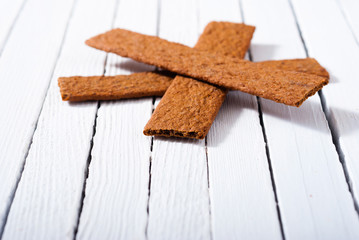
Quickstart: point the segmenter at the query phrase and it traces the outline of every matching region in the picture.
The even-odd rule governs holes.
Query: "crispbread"
[[[99,100],[114,100],[128,98],[134,98],[154,96],[162,96],[170,85],[174,77],[158,72],[143,72],[141,73],[136,73],[128,75],[106,76],[96,76],[84,77],[80,76],[68,77],[59,77],[58,82],[62,98],[65,101],[76,101]]]

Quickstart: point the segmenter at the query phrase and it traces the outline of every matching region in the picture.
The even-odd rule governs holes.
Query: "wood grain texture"
[[[20,177],[24,162],[47,89],[48,85],[60,48],[62,40],[66,27],[66,23],[70,13],[73,1],[69,0],[49,2],[44,0],[29,0],[10,35],[6,46],[0,59],[0,106],[2,113],[0,116],[0,135],[2,140],[0,143],[0,163],[1,167],[0,172],[0,226],[2,227],[18,181]],[[37,13],[40,8],[45,10],[42,14]]]
[[[102,102],[98,112],[96,132],[89,171],[89,176],[86,187],[86,194],[79,228],[78,239],[146,239],[148,191],[151,138],[143,135],[143,128],[150,117],[152,108],[152,98],[123,100],[114,102]],[[116,16],[114,27],[122,27],[148,34],[156,34],[157,24],[157,0],[121,0],[116,11]],[[106,75],[129,74],[133,72],[152,71],[153,67],[122,58],[113,54],[109,54],[106,67]]]
[[[256,98],[247,94],[238,92],[230,92],[219,113],[207,137],[210,195],[213,232],[213,239],[281,239],[280,227],[277,215],[275,202],[265,150],[264,140],[258,116]],[[242,22],[238,1],[200,1],[199,20],[201,30],[210,20],[217,20]]]
[[[357,238],[359,233],[358,220],[338,156],[332,141],[331,136],[318,94],[306,102],[300,109],[283,106],[261,99],[261,104],[263,112],[263,119],[268,142],[269,150],[286,239],[352,239]],[[243,0],[242,4],[246,22],[256,25],[258,31],[253,41],[251,49],[253,61],[261,61],[269,59],[276,59],[306,57],[306,54],[289,3],[281,0],[260,1],[256,0]],[[270,12],[282,9],[274,15]],[[331,67],[324,65],[331,72]],[[310,56],[317,58],[316,54]]]
[[[13,29],[15,24],[18,17],[21,13],[22,8],[26,0],[4,0],[0,1],[0,55],[1,57],[2,51],[10,34],[12,29]]]
[[[97,102],[71,104],[61,101],[57,80],[58,76],[83,75],[102,75],[105,66],[106,75],[125,74],[135,71],[146,71],[154,68],[109,54],[105,65],[106,54],[86,47],[83,42],[91,36],[110,29],[115,13],[116,17],[115,27],[123,27],[148,34],[156,34],[157,15],[160,10],[159,33],[161,37],[193,46],[200,32],[210,20],[242,21],[237,0],[215,1],[161,1],[161,7],[156,1],[134,0],[110,0],[65,0],[59,1],[27,0],[17,19],[16,10],[21,8],[19,0],[14,0],[11,6],[5,1],[0,2],[0,44],[4,32],[10,32],[0,59],[0,152],[0,228],[4,224],[25,159],[26,163],[6,224],[2,239],[73,239],[78,220],[96,112],[98,116],[84,201],[77,238],[84,239],[281,239],[280,227],[258,114],[256,99],[246,94],[230,92],[207,138],[208,166],[207,170],[205,141],[154,138],[149,206],[147,215],[151,139],[142,135],[142,129],[151,114],[152,99],[129,100],[102,103],[97,113]],[[335,151],[318,96],[314,97],[299,110],[260,100],[283,226],[286,239],[358,239],[358,220],[338,156]],[[334,135],[340,146],[352,189],[357,200],[359,195],[358,134],[359,108],[357,91],[359,75],[356,71],[359,60],[359,47],[353,36],[355,7],[350,0],[293,0],[293,5],[310,57],[316,57],[332,74],[331,82],[323,92],[327,112]],[[251,53],[255,61],[281,58],[304,57],[305,53],[287,0],[241,0],[246,21],[257,26]],[[16,25],[11,26],[16,17]]]
[[[2,239],[73,239],[74,231],[76,227],[88,155],[90,147],[97,104],[94,102],[90,103],[72,104],[62,101],[57,83],[58,76],[79,74],[84,75],[98,75],[103,73],[104,63],[106,54],[93,51],[83,43],[86,38],[100,31],[110,28],[114,11],[115,1],[78,0],[71,18],[62,50],[55,69],[33,140],[26,162],[25,168],[10,212],[4,234]],[[64,12],[68,13],[72,3],[62,0],[57,2],[40,1],[30,10],[35,14],[45,6],[48,13],[44,17],[50,18],[54,25],[62,26],[70,15],[63,16]],[[49,22],[41,18],[42,28],[44,32],[39,32],[39,38],[51,29],[51,37],[43,40],[34,39],[43,45],[37,46],[37,52],[48,51],[55,47],[54,42],[48,47],[43,41],[55,41],[62,36],[54,31],[54,26],[48,26]],[[25,75],[23,79],[28,82],[27,89],[31,89],[28,85],[35,84],[33,88],[41,86],[36,80]],[[39,66],[28,63],[35,72],[47,71],[51,66],[44,65],[40,70]],[[37,54],[29,52],[25,55],[33,61]],[[44,96],[39,91],[31,90],[31,98],[37,95]],[[28,121],[27,116],[21,116],[22,119]],[[34,27],[27,26],[32,32]],[[37,104],[29,100],[29,104]],[[92,16],[102,16],[96,19]],[[43,61],[50,60],[44,57]],[[4,58],[6,53],[7,47],[4,53]],[[22,34],[26,32],[24,28]],[[38,76],[43,78],[47,76]]]
[[[210,239],[210,234],[209,198],[208,194],[206,161],[205,144],[205,140],[191,140],[167,139],[155,137],[153,143],[153,149],[151,175],[151,184],[149,204],[149,214],[148,239]],[[177,0],[175,1],[162,1],[159,28],[159,36],[168,40],[182,43],[193,47],[197,40],[199,35],[197,20],[197,1],[188,0],[184,1]]]

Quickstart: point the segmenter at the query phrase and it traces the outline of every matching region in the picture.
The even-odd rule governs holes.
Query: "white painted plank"
[[[113,102],[102,102],[98,112],[96,132],[92,154],[92,160],[90,165],[83,210],[80,221],[78,239],[146,239],[147,213],[151,137],[143,136],[143,129],[151,114],[152,104],[152,98],[138,99],[124,100]],[[157,0],[120,0],[116,14],[115,27],[120,27],[147,34],[156,35],[157,25]],[[127,74],[136,71],[148,71],[154,68],[109,53],[106,69],[106,75]]]
[[[308,100],[299,108],[289,107],[266,100],[260,99],[263,112],[263,118],[266,132],[282,218],[286,239],[354,239],[359,237],[358,219],[339,159],[332,141],[331,134],[321,106],[319,96],[315,95]],[[289,4],[287,0],[272,0],[263,2],[258,0],[242,0],[245,20],[250,24],[256,25],[257,29],[251,49],[252,56],[254,61],[259,61],[271,59],[300,58],[306,57],[305,50],[300,38],[296,23]],[[318,57],[314,53],[311,57]],[[277,14],[272,14],[275,10]]]
[[[13,195],[24,161],[47,89],[48,83],[54,67],[66,27],[67,20],[69,16],[73,2],[72,0],[67,0],[50,2],[45,0],[29,0],[22,12],[10,36],[0,59],[0,108],[2,112],[0,115],[0,135],[2,140],[0,143],[0,183],[0,230],[3,225],[5,220],[5,216]],[[39,14],[39,9],[42,9],[41,14]]]
[[[88,103],[70,104],[61,100],[57,80],[58,76],[78,75],[99,75],[103,73],[104,64],[106,53],[92,50],[84,44],[84,40],[111,27],[114,11],[115,0],[100,1],[94,0],[77,0],[62,49],[41,114],[24,170],[8,219],[4,234],[2,239],[72,239],[77,223],[77,219],[81,198],[87,159],[90,147],[96,110],[96,102]],[[50,22],[62,26],[66,19],[62,16],[70,3],[62,0],[47,5],[47,1],[41,1],[31,9],[37,15],[37,9],[49,9],[44,18],[49,18],[48,22],[41,18],[46,24],[45,32],[50,32],[52,36],[60,37],[49,24]],[[41,42],[45,50],[49,51],[57,45],[55,39],[47,37],[44,41],[49,41],[50,45]],[[44,71],[41,64],[29,61],[25,67],[31,68],[38,72]],[[29,58],[36,56],[36,53],[29,52]],[[27,79],[30,83],[34,82],[33,78]],[[21,116],[25,123],[26,116]],[[32,32],[33,27],[27,26]],[[31,101],[27,104],[36,104]],[[21,151],[16,148],[12,151]],[[30,110],[35,112],[32,106]],[[7,47],[4,53],[4,60],[6,52]],[[34,94],[34,90],[29,92]]]
[[[151,174],[151,184],[149,204],[149,216],[148,239],[210,239],[210,226],[209,203],[205,146],[205,141],[194,140],[168,139],[154,137]],[[159,36],[166,39],[182,43],[192,47],[196,43],[198,36],[197,7],[197,1],[185,0],[186,1],[179,0],[175,1],[162,1],[160,19]]]
[[[264,141],[258,115],[256,98],[247,94],[236,92],[231,92],[224,103],[208,135],[208,154],[209,174],[213,235],[213,239],[281,239],[280,227],[276,210],[276,206],[265,149]],[[211,20],[216,20],[241,22],[241,15],[238,1],[227,0],[219,2],[215,1],[201,1],[200,14],[201,29]]]
[[[16,19],[19,15],[23,6],[26,1],[27,0],[4,0],[0,1],[0,57],[6,41],[7,37],[8,38],[11,31],[14,26]]]
[[[315,2],[305,0],[303,1],[293,1],[294,8],[310,55],[315,56],[329,71],[331,75],[331,83],[323,89],[323,94],[326,104],[330,123],[333,127],[334,133],[341,147],[355,197],[357,200],[359,196],[359,162],[357,161],[359,154],[359,134],[358,130],[359,122],[359,95],[357,94],[359,74],[357,70],[357,66],[359,61],[359,47],[356,43],[354,38],[340,11],[337,4],[334,0],[322,1],[319,0]],[[325,11],[321,11],[323,5],[325,5]],[[358,237],[354,232],[352,236]]]
[[[359,1],[355,0],[337,0],[338,4],[347,20],[349,25],[350,25],[351,30],[355,36],[358,45],[359,43],[359,14],[358,16],[359,9]]]

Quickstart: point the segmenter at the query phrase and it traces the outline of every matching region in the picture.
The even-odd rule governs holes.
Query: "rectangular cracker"
[[[202,139],[206,136],[224,100],[226,96],[227,90],[196,80],[178,75],[174,80],[159,103],[144,129],[144,134],[149,136],[153,135],[158,136],[173,137],[180,137]]]
[[[115,53],[124,57],[129,57],[135,60],[149,64],[181,74],[205,81],[232,90],[238,90],[261,97],[269,99],[277,102],[299,107],[307,98],[315,93],[328,83],[328,78],[299,72],[286,71],[263,66],[259,66],[251,62],[228,56],[218,55],[207,52],[209,51],[196,50],[180,44],[167,41],[154,36],[145,35],[122,29],[115,29],[87,40],[86,44],[95,48],[109,52]]]
[[[63,101],[76,101],[99,100],[115,100],[127,98],[136,98],[154,96],[162,96],[170,85],[173,79],[174,75],[165,74],[158,72],[143,72],[141,73],[136,73],[129,75],[105,76],[97,76],[83,77],[79,76],[69,77],[60,77],[58,80],[58,84],[60,88],[60,91]]]

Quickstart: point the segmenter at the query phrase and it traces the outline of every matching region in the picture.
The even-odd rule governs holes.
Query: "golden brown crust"
[[[82,77],[78,76],[68,77],[62,77],[58,80],[63,101],[77,101],[100,100],[113,100],[129,98],[136,98],[154,96],[163,96],[172,81],[172,76],[158,72],[145,72],[141,73],[136,73],[128,75],[108,76],[102,76]],[[276,68],[283,70],[302,72],[329,78],[329,74],[315,59],[309,58],[299,59],[271,61],[258,62],[255,64],[267,67]]]
[[[198,41],[195,47],[196,49],[206,51],[220,55],[238,58],[243,59],[249,47],[255,28],[254,26],[247,25],[239,23],[223,22],[210,22],[205,28]]]
[[[212,85],[181,76],[177,76],[173,81],[169,89],[168,89],[146,125],[144,130],[144,134],[147,135],[184,137],[188,138],[203,139],[207,134],[225,98],[227,91]]]
[[[173,79],[172,77],[155,72],[144,72],[142,73],[136,73],[129,75],[107,76],[99,76],[83,77],[79,76],[69,77],[59,77],[58,82],[62,98],[65,101],[75,101],[98,100],[112,100],[128,98],[135,98],[153,96],[162,96],[170,85]]]
[[[58,79],[61,95],[64,101],[77,101],[100,100],[114,100],[130,98],[135,98],[155,96],[163,96],[163,95],[171,83],[173,76],[159,72],[145,72],[141,73],[136,73],[128,75],[106,76],[99,76],[83,77],[79,76],[67,77],[62,77]],[[257,62],[256,64],[261,66],[281,69],[282,70],[302,72],[329,78],[329,74],[315,59],[309,58],[299,59],[271,61]]]
[[[171,42],[152,36],[145,35],[121,29],[115,29],[105,33],[94,37],[86,41],[86,44],[95,48],[118,54],[124,57],[129,57],[135,60],[149,64],[181,74],[202,80],[229,89],[238,90],[292,106],[300,106],[303,101],[327,84],[329,79],[314,75],[297,72],[285,71],[268,67],[259,67],[254,63],[247,61],[209,53],[205,51],[196,50],[180,44]]]
[[[261,66],[266,67],[275,68],[288,71],[293,71],[306,73],[324,77],[325,78],[329,79],[329,74],[324,67],[323,67],[313,58],[305,58],[301,59],[281,60],[276,60],[257,62],[257,66]]]

